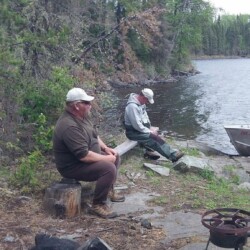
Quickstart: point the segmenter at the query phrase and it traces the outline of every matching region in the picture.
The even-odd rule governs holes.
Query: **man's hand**
[[[106,147],[104,150],[104,152],[108,154],[108,155],[112,155],[117,156],[117,152],[113,149],[109,147]]]
[[[106,161],[110,162],[115,163],[117,156],[113,154],[109,153],[111,154],[102,154],[96,153],[92,151],[88,151],[88,153],[84,158],[80,159],[82,161],[88,163],[102,161]]]
[[[158,129],[154,127],[151,127],[150,130],[152,134],[158,135]]]
[[[112,154],[107,154],[109,155],[105,155],[105,160],[107,160],[109,162],[115,163],[116,159],[116,156]]]

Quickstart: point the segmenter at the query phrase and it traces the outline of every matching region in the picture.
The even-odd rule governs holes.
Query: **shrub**
[[[33,137],[34,137],[36,143],[36,147],[43,152],[47,152],[51,150],[52,150],[52,137],[54,128],[53,126],[47,127],[47,123],[45,115],[42,113],[41,113],[38,118],[36,124],[37,128],[36,132]]]
[[[37,170],[42,167],[45,159],[44,158],[39,150],[33,152],[27,157],[25,157],[21,158],[21,162],[12,176],[11,175],[10,181],[12,185],[20,189],[21,192],[26,192],[34,190],[40,185],[39,182],[39,178]]]

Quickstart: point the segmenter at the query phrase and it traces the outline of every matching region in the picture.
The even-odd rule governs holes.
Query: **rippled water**
[[[153,125],[159,126],[161,130],[173,131],[180,137],[187,139],[194,139],[205,143],[213,147],[226,153],[234,154],[236,152],[230,142],[223,125],[228,124],[250,124],[250,59],[225,59],[221,60],[197,60],[193,62],[200,74],[187,78],[176,83],[160,84],[151,87],[155,94],[155,104],[148,106],[148,112]],[[116,95],[121,102],[125,97],[128,93],[137,92],[142,88],[129,88],[125,89],[116,89]]]

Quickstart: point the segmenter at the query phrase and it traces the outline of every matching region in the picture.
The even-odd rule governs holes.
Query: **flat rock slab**
[[[143,166],[148,169],[150,169],[155,172],[156,172],[161,175],[164,176],[169,176],[170,170],[169,168],[159,165],[152,164],[148,163],[144,163]]]
[[[234,160],[238,163],[239,163],[239,165],[245,169],[248,174],[250,174],[250,157],[233,157]]]
[[[120,215],[125,215],[138,212],[144,212],[142,218],[147,218],[152,217],[159,216],[158,212],[162,211],[163,209],[162,207],[156,206],[149,206],[148,207],[147,202],[155,197],[160,196],[154,193],[150,193],[146,191],[142,191],[144,192],[138,192],[130,194],[125,196],[125,201],[120,203],[112,203],[112,207],[114,211],[118,213]],[[151,210],[154,212],[151,214],[146,211],[150,211]],[[148,214],[148,216],[144,215]]]
[[[224,176],[224,174],[223,172],[225,167],[228,166],[233,166],[240,167],[240,165],[235,161],[233,157],[225,156],[212,156],[210,157],[209,158],[209,164],[217,176]]]
[[[207,240],[207,241],[203,243],[204,242],[200,243],[195,243],[189,244],[179,249],[180,250],[201,250],[206,249],[206,247],[208,239]],[[222,248],[214,245],[214,244],[210,242],[207,249],[210,250],[224,250],[227,248]],[[246,250],[250,250],[250,248],[249,244],[247,245],[245,245],[243,249]],[[235,248],[230,248],[231,250]]]
[[[205,243],[195,243],[187,245],[179,249],[180,250],[201,250],[206,249],[207,242],[203,242]],[[208,248],[208,250],[225,250],[225,248],[223,248],[216,246],[210,242]],[[244,248],[244,250],[247,250],[247,248]],[[231,250],[234,248],[230,248]]]
[[[177,141],[176,139],[175,144],[179,146],[179,147],[186,148],[195,148],[202,152],[206,155],[233,155],[237,156],[238,154],[233,145],[230,145],[227,150],[227,152],[222,152],[222,151],[217,149],[214,147],[210,146],[205,143],[192,140],[181,140]]]
[[[198,236],[202,237],[209,238],[209,229],[208,229],[202,225],[201,220],[201,216],[202,215],[189,212],[179,211],[175,212],[172,212],[167,214],[164,218],[156,219],[152,220],[152,221],[153,226],[161,226],[166,232],[167,237],[165,240],[166,243],[175,240],[183,238]],[[204,248],[199,248],[202,249],[206,249]]]

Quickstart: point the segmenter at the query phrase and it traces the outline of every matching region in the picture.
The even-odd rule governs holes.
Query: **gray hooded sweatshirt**
[[[150,122],[146,109],[146,105],[141,105],[137,98],[139,94],[131,93],[128,100],[127,105],[125,109],[125,125],[130,126],[131,126],[136,130],[142,133],[149,133],[151,132],[150,129],[143,125],[147,123],[150,124]]]

